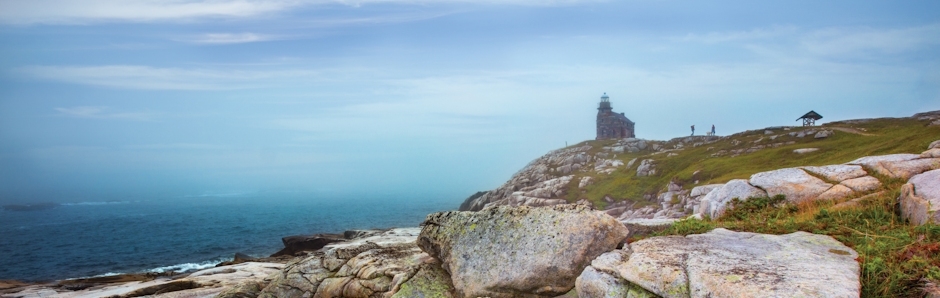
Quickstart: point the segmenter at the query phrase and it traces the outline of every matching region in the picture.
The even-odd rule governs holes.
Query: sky
[[[476,191],[496,188],[530,161],[552,150],[594,138],[598,97],[607,92],[614,109],[634,121],[638,138],[661,140],[687,135],[692,124],[702,133],[714,123],[719,135],[766,127],[799,124],[794,119],[813,109],[825,117],[819,122],[872,117],[903,117],[940,108],[940,1],[791,1],[365,0],[361,1],[297,0],[0,0],[0,203],[85,201],[293,194],[311,198],[436,198],[458,202]]]

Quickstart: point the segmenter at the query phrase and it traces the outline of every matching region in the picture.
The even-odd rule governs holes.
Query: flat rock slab
[[[576,278],[591,261],[602,253],[614,250],[626,237],[629,231],[620,222],[606,214],[581,205],[562,205],[553,207],[501,206],[486,209],[476,212],[444,212],[428,215],[425,226],[417,240],[419,246],[430,255],[441,261],[443,268],[450,274],[458,297],[552,297],[566,293],[574,287]]]
[[[875,170],[883,175],[890,177],[906,179],[913,177],[913,176],[927,171],[940,168],[940,158],[924,158],[918,159],[904,161],[890,162],[884,162],[880,163],[874,167]]]
[[[845,164],[852,164],[865,166],[867,168],[872,169],[880,174],[890,177],[907,179],[915,175],[931,170],[940,168],[940,158],[923,158],[918,154],[890,154],[892,155],[873,156],[860,158]]]
[[[722,216],[730,203],[735,197],[744,200],[753,197],[763,197],[768,196],[766,192],[749,184],[747,180],[741,179],[733,179],[722,186],[714,189],[702,198],[699,209],[700,213],[710,216],[712,218],[716,218]]]
[[[285,264],[257,262],[246,262],[238,264],[211,268],[195,272],[184,278],[180,279],[160,278],[148,281],[136,281],[93,287],[77,291],[67,291],[47,285],[31,286],[9,297],[35,298],[44,297],[67,298],[129,297],[142,296],[160,298],[207,297],[215,297],[221,293],[232,290],[243,285],[261,283],[270,275],[277,272],[283,268]]]
[[[801,167],[802,169],[814,174],[822,176],[829,180],[840,182],[846,180],[865,176],[868,174],[860,165],[829,165],[825,166],[811,166]]]
[[[749,181],[751,185],[762,189],[766,191],[768,196],[775,196],[779,194],[785,195],[787,200],[791,202],[800,202],[814,199],[821,194],[833,186],[833,185],[810,175],[800,168],[786,168],[782,169],[758,173],[751,176]]]
[[[861,165],[866,167],[873,168],[879,163],[884,162],[894,162],[911,160],[920,158],[919,154],[891,154],[889,155],[871,156],[859,158],[855,160],[845,163],[852,165]]]
[[[856,178],[843,181],[840,184],[850,188],[854,191],[859,192],[865,192],[874,190],[880,188],[882,185],[878,179],[871,176],[864,176],[862,177]]]
[[[635,285],[662,297],[860,297],[859,265],[855,260],[858,253],[829,236],[800,232],[783,235],[771,235],[731,231],[719,228],[707,233],[698,235],[654,237],[632,243],[629,248],[606,253],[594,260],[579,282],[579,292],[582,288],[597,292],[607,292],[614,290],[629,290]]]
[[[902,217],[909,220],[913,224],[918,225],[922,225],[929,222],[940,224],[940,169],[926,172],[915,176],[910,179],[907,184],[903,185],[901,191],[900,201]]]
[[[818,196],[816,199],[821,200],[834,200],[848,197],[855,193],[852,189],[846,186],[840,184],[832,187]]]

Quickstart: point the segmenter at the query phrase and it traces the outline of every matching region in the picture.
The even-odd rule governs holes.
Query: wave
[[[218,259],[195,263],[185,263],[160,267],[144,270],[137,273],[164,273],[168,272],[181,273],[187,273],[201,270],[211,268],[222,262],[232,261],[232,258],[218,258]],[[109,272],[90,276],[85,276],[74,278],[69,278],[66,280],[97,278],[130,274],[134,274],[136,273],[118,272]]]
[[[105,273],[91,276],[85,276],[74,278],[69,278],[65,280],[85,279],[95,278],[104,277],[115,276],[124,274],[126,273],[114,272],[109,272]]]
[[[233,192],[229,193],[207,193],[196,195],[188,195],[182,197],[184,198],[217,198],[240,197],[245,196],[250,194],[252,193],[240,192]]]
[[[196,263],[185,263],[173,265],[154,268],[146,271],[147,272],[160,273],[171,272],[176,272],[181,273],[197,271],[214,267],[221,262],[232,261],[232,258],[217,258],[219,259],[210,260],[202,262]]]
[[[103,205],[122,204],[126,204],[131,202],[129,201],[97,201],[93,202],[87,202],[67,203],[63,203],[59,205],[66,206],[94,206]]]

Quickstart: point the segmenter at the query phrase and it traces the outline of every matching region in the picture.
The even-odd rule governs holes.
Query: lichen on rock
[[[443,267],[451,276],[455,290],[459,297],[551,297],[566,293],[574,287],[576,277],[596,257],[605,252],[615,249],[627,236],[628,230],[613,218],[603,213],[582,205],[560,205],[550,207],[504,206],[492,207],[476,212],[442,212],[429,215],[417,243],[424,251],[441,261]]]

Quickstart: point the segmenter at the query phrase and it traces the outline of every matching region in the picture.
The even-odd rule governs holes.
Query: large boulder
[[[768,196],[775,196],[779,194],[785,195],[787,200],[791,202],[800,202],[814,199],[818,196],[832,187],[833,185],[808,174],[803,170],[798,168],[785,168],[771,171],[758,173],[751,176],[749,181],[751,185],[762,189],[766,191]]]
[[[714,189],[702,198],[699,209],[699,213],[706,215],[712,218],[717,218],[723,215],[731,201],[735,198],[742,200],[746,200],[752,197],[763,197],[768,196],[766,192],[749,184],[747,180],[741,179],[733,179],[722,186]]]
[[[601,254],[615,249],[626,238],[628,231],[623,225],[605,213],[593,210],[583,205],[560,205],[538,208],[523,206],[518,207],[502,206],[488,208],[477,212],[442,212],[428,215],[417,242],[424,251],[441,261],[443,269],[450,274],[458,297],[550,297],[564,294],[573,288],[577,277],[592,260]]]
[[[901,216],[916,225],[922,225],[929,222],[940,224],[940,192],[940,169],[926,172],[915,176],[910,179],[907,184],[902,186],[899,200],[901,207]]]
[[[402,285],[411,278],[424,266],[434,264],[435,260],[420,250],[414,242],[419,232],[418,228],[391,229],[380,234],[352,241],[331,244],[307,257],[294,259],[280,272],[274,275],[273,280],[263,289],[258,297],[265,298],[288,297],[374,297],[381,296],[388,297],[396,294]]]
[[[860,297],[859,264],[854,260],[859,256],[856,252],[829,236],[800,232],[783,235],[771,235],[731,231],[720,228],[700,235],[654,237],[634,242],[627,248],[606,253],[594,260],[584,272],[578,284],[579,292],[596,293],[631,291],[636,285],[663,297]]]

